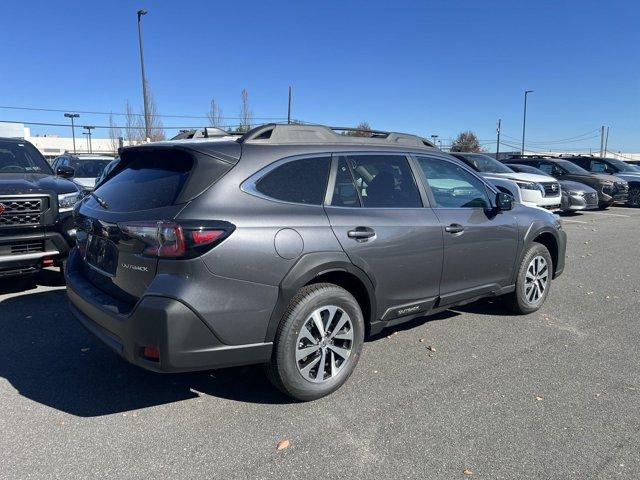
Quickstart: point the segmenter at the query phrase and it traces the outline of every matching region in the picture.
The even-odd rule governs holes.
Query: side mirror
[[[499,192],[496,196],[496,208],[501,211],[505,211],[512,210],[513,206],[514,200],[512,196],[503,192]]]
[[[75,172],[74,168],[66,166],[60,166],[56,168],[56,175],[59,176],[63,178],[69,178],[73,177]]]

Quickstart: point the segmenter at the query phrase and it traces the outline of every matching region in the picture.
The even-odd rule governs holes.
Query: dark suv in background
[[[61,265],[74,243],[75,230],[72,214],[73,205],[78,201],[80,193],[78,188],[73,182],[56,176],[43,155],[29,142],[19,139],[0,138],[0,276],[4,276],[35,273],[44,266]]]
[[[369,132],[370,137],[342,135],[325,126],[298,125],[265,125],[236,138],[181,140],[120,149],[120,161],[93,194],[84,198],[76,210],[79,245],[71,253],[66,271],[71,310],[85,327],[131,363],[159,372],[176,372],[248,364],[266,364],[270,379],[287,394],[306,401],[329,394],[345,382],[357,364],[365,335],[378,333],[386,327],[489,296],[501,296],[514,312],[529,313],[539,309],[548,295],[551,281],[563,271],[566,237],[559,219],[547,211],[514,203],[511,196],[498,192],[476,173],[422,138],[398,133]]]
[[[598,193],[598,208],[603,209],[607,208],[616,203],[627,203],[629,185],[625,180],[609,174],[599,173],[592,173],[570,161],[562,158],[542,156],[513,156],[504,161],[509,164],[517,164],[530,165],[559,180],[569,180],[585,184],[595,189]]]
[[[635,166],[614,158],[598,157],[582,155],[575,155],[573,156],[564,156],[562,157],[593,173],[599,174],[603,173],[613,175],[627,182],[629,186],[628,191],[628,199],[627,204],[632,207],[640,207],[640,171]]]

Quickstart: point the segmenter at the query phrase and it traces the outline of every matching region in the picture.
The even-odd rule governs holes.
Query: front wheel
[[[640,187],[634,187],[629,190],[628,197],[628,203],[627,201],[628,206],[633,207],[635,208],[640,207]]]
[[[344,289],[336,285],[327,283],[320,283],[303,287],[291,301],[279,325],[275,340],[271,363],[267,367],[267,375],[274,384],[287,395],[302,401],[314,400],[330,394],[344,384],[354,370],[359,359],[364,340],[364,319],[359,305],[353,296]]]
[[[548,250],[544,245],[537,243],[533,243],[526,252],[521,262],[516,281],[515,291],[508,295],[505,299],[509,308],[516,313],[521,314],[528,314],[536,311],[542,306],[548,295],[553,269],[553,264],[551,256]]]

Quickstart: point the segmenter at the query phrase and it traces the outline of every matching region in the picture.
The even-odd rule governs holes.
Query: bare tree
[[[460,133],[453,142],[451,146],[451,152],[481,152],[482,150],[477,137],[472,131],[466,131]]]
[[[121,135],[121,129],[115,123],[113,119],[113,115],[111,113],[109,116],[109,136],[111,149],[113,152],[117,152],[119,145],[119,138]]]
[[[128,100],[127,99],[125,106],[125,139],[129,145],[134,145],[140,142],[144,137],[144,129],[142,126],[140,116],[136,114]]]
[[[252,120],[253,122],[252,112],[249,105],[248,94],[247,90],[243,88],[241,95],[241,101],[240,120],[239,131],[247,131],[251,128]]]
[[[147,105],[148,111],[146,115],[146,125],[148,126],[149,134],[149,140],[153,142],[163,140],[165,139],[165,134],[160,114],[149,85],[148,82],[145,90],[147,98]]]
[[[222,126],[223,122],[223,114],[222,110],[219,106],[214,98],[211,98],[209,111],[207,114],[209,120],[210,126],[217,127]]]
[[[356,130],[351,130],[346,132],[346,135],[350,136],[363,137],[370,137],[372,136],[371,132],[371,128],[368,122],[364,121],[355,126]]]

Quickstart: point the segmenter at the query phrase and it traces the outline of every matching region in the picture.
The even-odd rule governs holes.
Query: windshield
[[[535,167],[528,165],[514,165],[508,164],[510,165],[506,165],[511,168],[517,172],[524,173],[535,174],[539,175],[548,176],[548,174],[541,170]]]
[[[51,168],[47,162],[37,149],[30,144],[25,142],[4,141],[0,140],[0,173],[37,173],[52,174],[53,172]]]
[[[71,159],[68,165],[74,169],[74,177],[79,178],[97,178],[101,174],[105,167],[112,161],[107,159],[102,160],[94,159],[80,160]]]
[[[605,160],[610,164],[614,166],[619,172],[635,173],[639,173],[638,172],[637,168],[620,160],[616,159],[608,158]]]
[[[557,164],[568,172],[573,174],[582,175],[591,175],[591,173],[579,166],[569,161],[565,160],[554,160]]]
[[[465,154],[464,157],[477,171],[487,173],[513,173],[513,170],[512,170],[500,162],[491,157],[486,155],[476,154]]]

